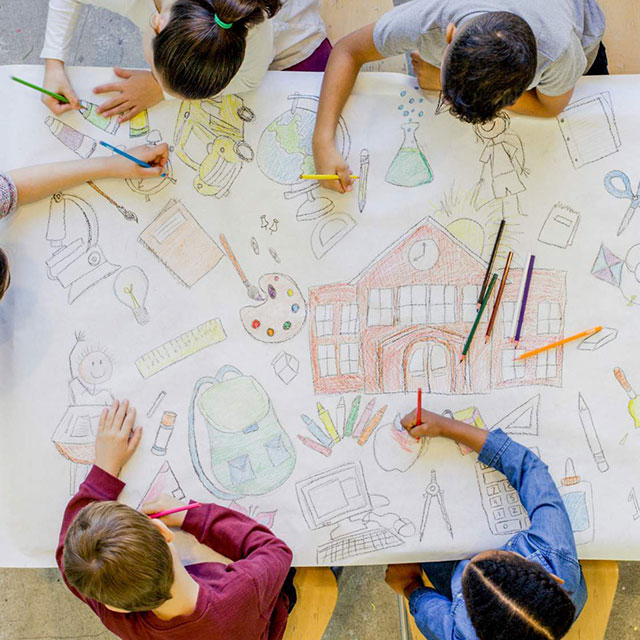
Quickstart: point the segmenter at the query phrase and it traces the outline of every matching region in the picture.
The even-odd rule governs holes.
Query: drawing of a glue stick
[[[166,411],[163,414],[160,424],[157,431],[155,441],[150,451],[156,455],[161,456],[166,454],[169,441],[173,432],[177,413]]]
[[[106,118],[97,112],[98,106],[94,103],[81,100],[80,103],[84,109],[81,111],[82,117],[96,127],[112,135],[116,134],[119,128],[120,124],[117,117]]]
[[[129,122],[129,137],[132,138],[146,136],[150,131],[150,127],[148,111],[144,110],[132,118]]]
[[[628,406],[628,412],[634,421],[634,425],[636,428],[640,428],[640,397],[632,388],[628,381],[624,372],[621,368],[617,367],[613,371],[616,379],[625,391],[630,399]]]
[[[45,123],[53,135],[61,141],[66,146],[82,158],[89,158],[95,151],[97,144],[95,140],[85,135],[59,120],[50,116],[46,118]]]
[[[591,452],[598,468],[602,472],[608,471],[609,465],[607,461],[594,424],[590,410],[583,398],[581,393],[579,393],[578,411],[580,420]]]

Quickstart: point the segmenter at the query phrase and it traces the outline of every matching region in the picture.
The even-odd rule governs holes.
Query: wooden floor
[[[608,51],[610,72],[614,74],[640,74],[640,0],[598,0],[607,17],[607,28],[604,41]],[[333,44],[345,35],[360,27],[375,21],[382,15],[394,7],[392,0],[321,0],[321,12],[328,30],[329,38]],[[406,72],[406,65],[403,55],[376,65],[375,70],[384,70]]]

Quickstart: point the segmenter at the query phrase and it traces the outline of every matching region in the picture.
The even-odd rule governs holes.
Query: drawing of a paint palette
[[[303,326],[307,315],[307,308],[306,303],[296,283],[289,276],[273,273],[263,275],[258,282],[260,289],[264,292],[266,300],[259,305],[243,307],[240,311],[241,321],[247,333],[259,341],[269,343],[278,343],[286,341],[297,335]]]

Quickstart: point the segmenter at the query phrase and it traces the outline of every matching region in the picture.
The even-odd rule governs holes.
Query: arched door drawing
[[[444,344],[434,341],[423,341],[415,344],[409,348],[405,361],[405,385],[406,391],[416,391],[419,386],[426,392],[433,393],[448,394],[452,392],[452,363],[451,356]]]

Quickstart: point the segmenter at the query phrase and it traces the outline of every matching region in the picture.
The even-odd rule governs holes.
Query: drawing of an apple
[[[393,422],[382,426],[377,430],[374,440],[374,456],[379,466],[386,471],[393,471],[406,472],[428,448],[429,438],[421,438],[417,440],[402,427],[399,412],[395,417]]]

